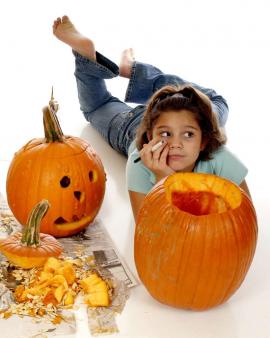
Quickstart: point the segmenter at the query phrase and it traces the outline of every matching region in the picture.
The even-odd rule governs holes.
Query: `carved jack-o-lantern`
[[[51,208],[41,222],[41,232],[50,234],[56,237],[68,236],[77,233],[89,224],[95,217],[99,210],[103,200],[105,189],[105,172],[100,159],[88,143],[77,137],[64,136],[58,122],[52,101],[49,106],[43,109],[43,115],[45,138],[31,140],[16,153],[10,165],[6,183],[8,203],[14,215],[21,224],[26,224],[28,216],[34,205],[42,199],[46,199],[50,202]]]

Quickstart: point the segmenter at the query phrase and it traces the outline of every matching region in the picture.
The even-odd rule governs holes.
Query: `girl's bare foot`
[[[119,66],[119,72],[120,76],[127,78],[130,78],[132,66],[135,60],[133,48],[130,48],[123,51],[122,54]]]
[[[63,16],[62,18],[58,18],[54,21],[53,28],[53,32],[56,37],[60,40],[68,45],[77,52],[82,55],[92,60],[96,60],[96,53],[94,43],[89,39],[85,37],[80,33],[77,30],[73,24],[67,16]]]

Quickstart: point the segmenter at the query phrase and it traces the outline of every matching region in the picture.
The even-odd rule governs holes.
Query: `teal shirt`
[[[246,167],[233,153],[229,151],[226,147],[222,146],[217,151],[212,154],[212,159],[204,161],[199,161],[193,171],[193,172],[213,174],[227,179],[232,181],[238,185],[244,180],[246,176],[248,171]],[[137,149],[130,152],[126,168],[126,174],[127,186],[128,190],[145,194],[147,194],[152,188],[155,185],[156,181],[155,175],[147,168],[144,165],[141,161],[134,163],[134,160],[139,157],[139,153]]]

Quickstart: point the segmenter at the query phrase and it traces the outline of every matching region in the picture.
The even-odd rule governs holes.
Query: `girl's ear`
[[[203,151],[207,145],[208,144],[208,140],[207,139],[203,139],[205,140],[202,140],[201,144],[200,151]]]

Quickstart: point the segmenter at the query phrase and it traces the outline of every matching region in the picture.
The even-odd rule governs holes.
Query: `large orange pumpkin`
[[[191,173],[176,173],[160,181],[145,198],[138,215],[135,234],[135,262],[140,279],[153,297],[163,303],[176,307],[197,310],[207,309],[225,302],[239,288],[245,277],[252,261],[255,252],[257,237],[257,225],[256,214],[252,202],[245,192],[232,182],[214,175]]]
[[[6,185],[8,203],[14,215],[21,224],[25,225],[29,214],[33,207],[42,199],[48,200],[51,206],[41,223],[40,231],[58,237],[68,236],[78,232],[88,225],[95,218],[102,204],[105,190],[105,172],[100,158],[87,142],[77,137],[64,136],[55,113],[55,106],[51,100],[49,105],[43,109],[43,115],[45,138],[34,139],[30,141],[15,154],[8,171]]]

